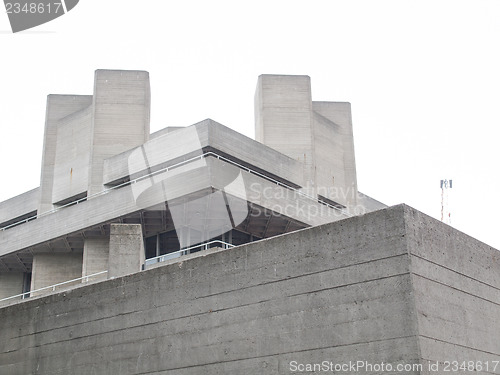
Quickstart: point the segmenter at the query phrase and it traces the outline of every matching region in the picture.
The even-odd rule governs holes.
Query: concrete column
[[[56,159],[57,139],[58,141],[57,133],[59,120],[73,113],[84,109],[92,104],[92,96],[70,95],[48,95],[47,100],[44,139],[42,158],[40,190],[40,197],[38,211],[39,215],[45,212],[53,209],[53,204],[54,172]]]
[[[310,77],[306,76],[263,75],[259,77],[255,97],[255,126],[256,140],[286,155],[304,163],[304,192],[314,196],[319,195],[346,207],[351,207],[357,205],[357,187],[350,103],[334,102],[312,102]]]
[[[304,163],[304,186],[309,187],[308,192],[313,194],[314,180],[314,139],[312,121],[312,105],[310,76],[260,75],[258,80],[255,98],[255,128],[256,140],[292,158]]]
[[[312,102],[315,144],[314,148],[316,164],[316,177],[317,193],[347,207],[354,207],[357,203],[357,183],[351,111],[351,105],[347,102]]]
[[[24,273],[20,272],[0,272],[0,299],[9,297],[23,293]]]
[[[93,117],[91,154],[88,195],[103,191],[103,163],[105,159],[141,145],[149,139],[150,127],[150,94],[149,73],[140,71],[96,70],[95,75],[93,102]]]
[[[72,252],[68,253],[38,253],[34,255],[33,260],[31,290],[34,290],[74,279],[81,278],[82,276],[82,252]],[[58,287],[55,291],[60,291],[81,283],[79,281],[74,283]],[[46,291],[33,294],[31,296],[44,294],[51,291]]]
[[[84,244],[83,256],[82,277],[91,275],[108,270],[109,248],[109,238],[106,237],[102,238],[86,238]],[[103,274],[90,278],[88,281],[99,281],[107,279],[107,274]],[[81,283],[87,282],[85,278]]]
[[[145,261],[144,240],[143,242],[142,228],[140,224],[111,224],[110,229],[109,255],[108,270],[108,278],[118,277],[133,273],[140,272]]]

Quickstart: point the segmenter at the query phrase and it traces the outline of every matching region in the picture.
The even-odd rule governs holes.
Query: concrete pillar
[[[140,224],[110,224],[110,231],[109,253],[108,272],[108,278],[118,277],[133,273],[140,272],[145,261],[144,240],[143,242],[142,228]]]
[[[100,238],[86,238],[84,244],[83,256],[82,277],[91,275],[108,270],[109,248],[109,238],[106,237]],[[99,281],[107,279],[107,274],[102,274],[88,279],[89,282],[95,281]],[[87,279],[83,279],[82,283],[87,282]]]
[[[357,197],[357,187],[350,103],[312,102],[310,77],[303,76],[261,75],[258,80],[255,98],[255,126],[256,140],[288,156],[304,163],[304,174],[303,191],[313,196],[319,195],[346,207],[356,206]]]
[[[88,195],[103,191],[103,163],[105,159],[141,145],[149,139],[150,127],[150,94],[149,73],[143,71],[96,70],[95,75],[93,102],[93,122]]]
[[[24,277],[24,273],[20,272],[0,272],[0,299],[9,297],[23,293]],[[21,297],[18,298],[21,299]]]
[[[357,183],[351,110],[351,105],[347,102],[312,102],[313,113],[314,135],[314,150],[316,157],[316,179],[317,193],[329,199],[348,207],[354,207],[357,203]]]
[[[39,215],[45,212],[53,209],[54,170],[55,168],[57,143],[58,139],[58,125],[60,120],[69,115],[85,108],[92,104],[92,96],[70,95],[48,95],[47,100],[44,138],[42,157],[40,189],[40,197],[38,211]]]
[[[310,76],[260,75],[258,80],[255,98],[255,128],[256,140],[294,159],[304,163],[304,187],[308,187],[308,192],[313,194],[314,180],[314,155],[313,151],[314,143],[312,120],[312,105]]]
[[[69,252],[67,253],[38,253],[33,256],[32,278],[31,283],[31,290],[39,289],[48,286],[75,279],[82,277],[82,260],[83,256],[82,252]],[[75,285],[80,284],[80,281],[62,286],[56,288],[56,291],[64,290]],[[50,290],[32,294],[32,296],[53,292]]]

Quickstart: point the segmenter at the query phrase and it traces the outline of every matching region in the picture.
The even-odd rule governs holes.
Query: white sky
[[[500,83],[500,1],[415,1],[319,1],[221,1],[83,0],[65,16],[26,32],[12,34],[6,13],[0,13],[0,202],[39,185],[46,98],[47,94],[92,94],[94,69],[138,69],[150,71],[152,92],[152,132],[167,126],[187,126],[209,117],[253,138],[253,99],[257,76],[261,74],[307,74],[312,78],[313,100],[352,102],[358,180],[359,190],[389,205],[406,203],[436,218],[440,217],[440,178],[453,179],[450,201],[453,227],[500,249],[500,238],[496,214],[500,208],[498,162]]]

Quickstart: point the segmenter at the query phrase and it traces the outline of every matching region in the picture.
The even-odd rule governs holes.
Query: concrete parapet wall
[[[500,312],[499,287],[500,264],[498,251],[408,207],[402,205],[213,253],[83,287],[55,295],[29,300],[0,309],[0,374],[136,374],[155,373],[192,374],[291,374],[292,364],[361,361],[372,363],[427,365],[428,361],[495,361],[500,354],[498,337]],[[140,235],[127,226],[114,229],[114,234],[133,237]],[[429,374],[427,367],[404,372],[410,374]],[[477,374],[500,373],[499,369],[487,372],[482,369]],[[374,370],[366,373],[395,373]]]
[[[412,282],[415,296],[419,337],[422,359],[425,364],[440,362],[443,369],[443,361],[474,361],[477,373],[486,373],[486,363],[490,363],[488,373],[500,374],[500,363],[493,372],[494,361],[500,360],[500,252],[453,228],[415,210],[407,210],[406,217],[408,248],[411,259]],[[476,365],[481,362],[482,370]]]
[[[28,301],[0,309],[0,374],[85,374],[89,373],[116,374],[170,373],[181,374],[289,374],[291,363],[319,363],[326,360],[341,363],[358,360],[380,363],[419,364],[426,350],[423,335],[438,335],[450,323],[436,319],[428,321],[428,328],[423,326],[422,296],[427,291],[417,275],[416,256],[442,262],[452,258],[458,267],[453,290],[436,290],[444,301],[454,299],[467,275],[482,274],[480,281],[494,285],[498,267],[480,259],[495,256],[496,250],[458,233],[459,243],[439,234],[440,224],[405,206],[398,206],[364,215],[221,251],[76,289],[60,294]],[[494,340],[498,331],[498,305],[484,303],[482,315],[476,317],[474,307],[464,304],[463,309],[472,313],[457,316],[456,326],[477,326],[486,318],[491,328],[476,345],[477,354],[500,354]],[[472,265],[460,255],[472,248],[479,253]],[[447,255],[432,255],[433,247],[448,242]],[[418,243],[422,231],[433,231],[436,239]],[[440,343],[434,355],[445,359],[450,352]],[[452,335],[447,340],[454,345],[460,344],[461,338]],[[453,314],[454,308],[442,306],[440,314]]]

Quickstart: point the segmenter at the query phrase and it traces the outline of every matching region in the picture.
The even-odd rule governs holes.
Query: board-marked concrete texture
[[[352,209],[357,205],[357,185],[351,112],[350,103],[340,102],[312,102],[310,76],[274,75],[261,75],[258,80],[255,98],[255,128],[256,140],[302,163],[304,172],[304,191],[311,195],[317,195]]]
[[[498,251],[403,204],[371,213],[218,252],[51,296],[35,299],[0,309],[0,373],[5,374],[215,374],[290,374],[290,363],[318,363],[324,360],[340,363],[357,360],[379,363],[424,363],[429,360],[497,360],[500,354],[499,321],[500,257]],[[407,373],[430,373],[424,370]]]
[[[56,156],[58,140],[58,129],[60,125],[60,121],[72,114],[83,110],[92,104],[92,96],[86,95],[48,95],[47,100],[45,125],[41,172],[40,188],[39,192],[40,194],[38,210],[38,215],[42,214],[53,209],[53,199]]]
[[[108,272],[108,278],[113,278],[139,272],[145,261],[145,257],[144,244],[141,224],[111,224],[110,229],[109,249]]]
[[[93,113],[91,153],[88,194],[92,195],[103,190],[103,164],[105,159],[143,144],[149,139],[150,129],[150,92],[149,73],[144,71],[97,70],[95,73],[93,103]]]

